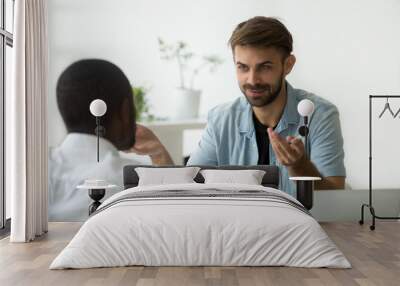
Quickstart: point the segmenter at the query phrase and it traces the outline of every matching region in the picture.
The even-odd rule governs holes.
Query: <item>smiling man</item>
[[[231,46],[240,90],[245,95],[232,102],[215,107],[209,113],[207,126],[197,149],[190,157],[187,165],[247,165],[266,164],[279,166],[281,175],[280,189],[294,196],[296,195],[294,183],[289,180],[289,176],[318,176],[323,179],[315,184],[316,189],[340,189],[344,188],[346,174],[344,164],[343,138],[341,132],[338,110],[333,104],[324,99],[306,91],[294,88],[286,81],[286,77],[291,71],[296,61],[295,57],[292,53],[292,36],[285,26],[275,18],[258,16],[239,24],[233,32],[229,42]],[[311,117],[309,125],[310,130],[308,158],[303,142],[298,133],[298,128],[303,123],[297,111],[297,104],[304,99],[310,99],[315,104],[315,110]]]

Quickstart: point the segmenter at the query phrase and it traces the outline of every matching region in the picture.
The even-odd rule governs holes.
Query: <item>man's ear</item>
[[[284,68],[284,74],[287,75],[290,73],[296,61],[296,57],[292,54],[291,54],[285,59]]]

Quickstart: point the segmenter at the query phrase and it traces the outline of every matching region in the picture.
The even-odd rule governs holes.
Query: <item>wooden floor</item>
[[[348,270],[336,269],[314,269],[279,267],[131,267],[76,270],[48,270],[49,265],[54,258],[59,253],[80,227],[78,223],[50,223],[50,230],[48,234],[32,243],[24,244],[10,244],[7,237],[0,241],[0,286],[35,285],[138,285],[142,286],[163,285],[171,286],[186,285],[254,285],[258,286],[265,285],[380,285],[385,286],[400,285],[400,222],[378,222],[376,230],[370,232],[368,225],[360,226],[356,223],[322,223],[323,227],[343,252],[352,264],[353,268]]]

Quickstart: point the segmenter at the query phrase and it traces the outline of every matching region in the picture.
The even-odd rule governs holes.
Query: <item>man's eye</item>
[[[270,65],[262,65],[262,69],[267,70],[273,69],[272,68],[272,66]]]
[[[247,69],[247,67],[242,65],[238,65],[237,68],[242,71],[248,70]]]

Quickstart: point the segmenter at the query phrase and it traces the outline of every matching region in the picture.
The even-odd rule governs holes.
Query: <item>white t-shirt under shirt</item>
[[[88,195],[88,191],[83,189],[76,189],[77,186],[83,184],[86,179],[98,179],[105,180],[110,184],[114,184],[120,187],[114,189],[110,189],[106,191],[105,199],[119,191],[123,190],[123,166],[128,165],[151,164],[151,160],[148,156],[128,155],[133,159],[122,156],[112,143],[103,138],[100,138],[99,148],[100,152],[99,156],[100,162],[97,162],[97,137],[93,135],[77,133],[69,133],[61,144],[50,151],[49,158],[49,221],[85,221],[88,217],[88,208],[92,201]]]

